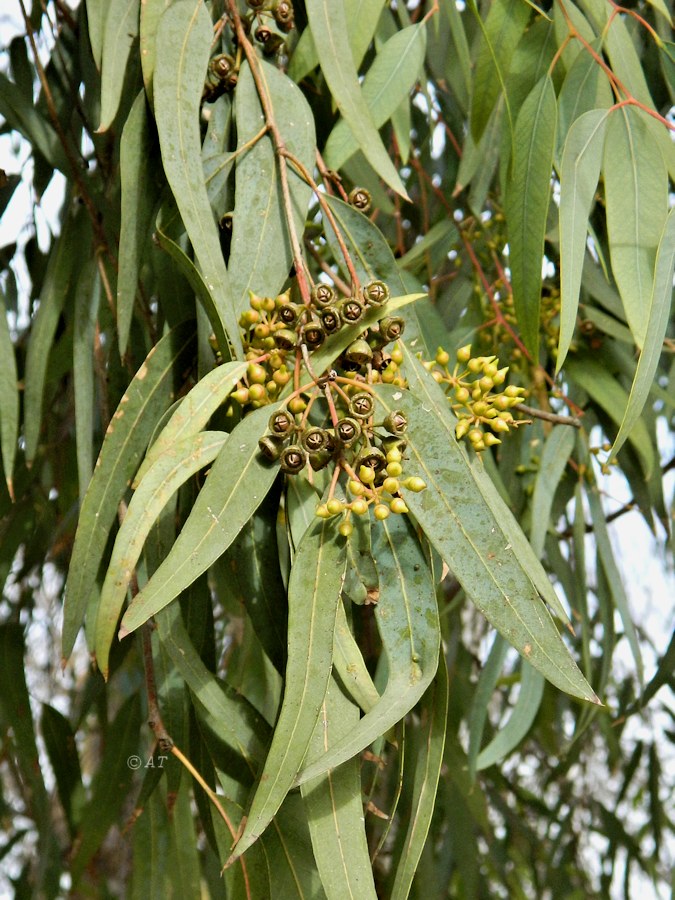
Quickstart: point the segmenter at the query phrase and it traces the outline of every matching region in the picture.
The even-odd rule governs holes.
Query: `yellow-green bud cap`
[[[339,514],[343,512],[344,508],[343,502],[336,498],[332,498],[327,502],[326,506],[329,513],[334,516]]]
[[[468,363],[471,357],[471,344],[468,344],[459,349],[456,354],[458,362],[463,363]]]
[[[338,531],[344,537],[349,537],[352,533],[354,529],[350,521],[345,521],[340,524]]]
[[[449,354],[443,348],[439,347],[436,353],[435,359],[437,364],[442,366],[446,366],[449,362],[450,358]]]
[[[352,478],[348,483],[348,488],[351,494],[357,497],[361,496],[365,491],[365,487],[363,483]]]
[[[387,518],[390,514],[390,507],[384,504],[377,504],[374,508],[374,515],[377,520],[381,521]]]
[[[402,498],[398,497],[391,500],[389,506],[392,512],[396,514],[401,514],[406,513],[409,511],[407,506],[405,502]]]
[[[398,462],[392,462],[387,464],[386,470],[388,475],[392,477],[397,478],[402,474],[402,465]]]
[[[375,470],[369,466],[361,465],[359,471],[359,477],[361,481],[365,484],[372,484],[375,479]]]
[[[330,517],[331,515],[325,504],[322,504],[317,507],[315,511],[315,515],[321,518],[325,519]]]
[[[413,492],[418,493],[426,489],[427,486],[423,479],[417,476],[411,476],[402,483],[404,487]]]
[[[362,498],[358,498],[350,504],[351,511],[357,515],[362,515],[366,513],[368,509],[368,504],[366,500]]]
[[[385,479],[382,486],[386,492],[390,494],[394,494],[398,492],[400,487],[398,479],[390,476]]]

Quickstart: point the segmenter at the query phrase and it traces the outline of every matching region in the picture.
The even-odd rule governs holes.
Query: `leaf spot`
[[[532,652],[532,648],[531,644],[528,643],[524,645],[523,650],[523,654],[526,656],[530,656]]]

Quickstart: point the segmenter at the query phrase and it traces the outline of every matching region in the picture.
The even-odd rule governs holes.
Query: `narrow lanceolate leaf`
[[[634,339],[639,348],[643,349],[653,296],[654,264],[668,209],[668,177],[661,151],[654,141],[641,114],[633,108],[623,107],[613,112],[607,128],[603,166],[608,236],[612,269]]]
[[[323,887],[329,900],[375,900],[376,895],[365,830],[359,760],[354,758],[337,769],[303,784],[301,790],[308,820],[314,854]],[[359,722],[359,710],[344,695],[335,681],[331,679],[308,751],[313,755],[324,754]]]
[[[555,142],[557,116],[555,91],[550,77],[546,74],[532,90],[522,105],[516,121],[514,139],[513,176],[508,185],[505,204],[509,242],[509,262],[515,309],[519,327],[525,344],[535,360],[538,356],[540,295],[544,240],[551,189],[550,184]]]
[[[198,715],[212,725],[214,733],[241,756],[252,777],[264,757],[267,728],[263,720],[243,698],[220,682],[207,668],[193,645],[182,618],[180,607],[176,603],[158,613],[156,621],[159,639],[198,703]]]
[[[549,518],[555,493],[575,444],[575,430],[569,426],[559,425],[553,428],[546,440],[542,454],[539,468],[535,482],[532,504],[532,514],[530,532],[530,541],[536,555],[541,558],[547,531],[549,526]]]
[[[152,215],[158,196],[154,174],[160,161],[152,158],[150,135],[145,92],[141,91],[136,98],[124,126],[120,147],[121,216],[119,252],[119,266],[117,282],[117,324],[120,355],[124,355],[127,346],[144,247],[149,241]]]
[[[25,454],[28,464],[32,464],[37,449],[40,432],[48,363],[60,315],[69,292],[72,288],[75,278],[75,268],[85,247],[90,234],[88,223],[83,208],[66,217],[62,232],[52,250],[40,293],[40,304],[32,324],[26,359],[24,399],[24,424]]]
[[[526,5],[518,0],[498,0],[492,3],[484,24],[474,1],[469,4],[478,19],[482,32],[482,36],[475,69],[471,113],[471,131],[475,141],[479,140],[487,124],[498,98],[505,87],[505,79],[508,72],[513,54],[529,20],[530,12]]]
[[[158,53],[154,81],[154,102],[164,170],[189,236],[206,285],[211,295],[229,342],[236,355],[243,355],[237,319],[233,305],[227,272],[221,250],[217,228],[211,209],[205,185],[201,159],[200,116],[200,101],[211,50],[212,24],[207,9],[202,0],[182,0],[170,6],[161,18],[157,36]],[[221,353],[230,355],[228,347],[221,347]]]
[[[581,360],[570,357],[566,365],[566,370],[574,381],[587,392],[590,397],[601,407],[611,420],[619,426],[624,419],[629,397],[628,393],[604,365],[595,359],[585,358]],[[645,476],[649,477],[655,463],[654,450],[645,421],[637,418],[627,438],[633,446],[640,459]]]
[[[17,448],[19,415],[19,396],[18,377],[14,346],[10,335],[3,292],[0,289],[0,448],[5,479],[10,497],[13,497],[13,471]]]
[[[601,167],[605,135],[609,114],[606,109],[592,109],[576,119],[570,129],[563,149],[561,162],[559,219],[560,223],[561,297],[560,330],[556,368],[559,372],[568,352],[576,324],[583,265],[586,252],[588,221],[593,204]]]
[[[144,87],[149,101],[152,105],[153,99],[153,80],[158,47],[157,46],[157,31],[162,14],[171,4],[173,0],[142,0],[140,14],[139,38],[141,63]],[[161,54],[163,48],[159,47]]]
[[[278,473],[278,467],[265,462],[258,449],[258,440],[264,433],[267,420],[279,404],[262,407],[246,417],[236,428],[216,459],[179,536],[167,557],[129,606],[122,621],[120,638],[134,630],[175,598],[209,567],[230,545],[266,495]]]
[[[236,384],[244,376],[248,362],[229,362],[218,366],[203,377],[181,400],[156,439],[151,445],[135,477],[135,487],[141,481],[145,474],[159,457],[176,444],[196,435],[204,428],[215,411],[224,403]]]
[[[362,93],[371,115],[374,125],[378,128],[394,115],[401,102],[407,98],[420,73],[426,48],[426,26],[421,23],[403,29],[392,36],[379,51],[362,84]],[[328,165],[338,170],[359,148],[359,143],[345,119],[340,119],[333,129],[326,144],[324,156]]]
[[[62,651],[65,658],[70,656],[98,571],[110,530],[117,514],[118,504],[125,494],[158,419],[165,408],[169,407],[175,371],[181,371],[194,353],[194,323],[190,322],[179,326],[163,338],[151,351],[124,394],[108,428],[91,481],[82,505],[66,586]]]
[[[444,753],[449,689],[447,668],[444,656],[441,652],[437,673],[421,701],[421,722],[415,737],[415,752],[406,754],[407,766],[403,778],[408,779],[408,772],[412,783],[412,798],[405,836],[397,850],[393,873],[393,886],[390,894],[391,900],[407,900],[426,840],[434,808]]]
[[[343,605],[339,605],[334,638],[333,664],[334,670],[345,690],[364,712],[368,713],[380,699],[380,695],[371,678],[359,647],[349,627]]]
[[[82,266],[75,293],[75,318],[73,340],[73,369],[79,376],[74,380],[75,422],[78,478],[80,500],[84,498],[92,473],[94,458],[94,363],[93,348],[100,293],[100,281],[96,259],[90,256]]]
[[[186,279],[193,290],[208,318],[219,348],[228,347],[228,337],[214,297],[198,268],[176,241],[168,233],[169,227],[172,223],[168,221],[171,215],[172,204],[163,204],[157,216],[155,236],[159,247],[167,253],[176,264],[179,271]]]
[[[129,64],[132,47],[138,35],[139,22],[140,0],[110,0],[106,18],[102,50],[101,93],[101,121],[97,131],[104,132],[110,127],[118,111],[125,77]]]
[[[640,415],[648,398],[661,355],[670,317],[672,295],[673,273],[675,265],[675,210],[671,210],[665,223],[657,252],[651,299],[643,346],[637,366],[629,397],[617,436],[612,447],[612,456],[616,455],[639,421]]]
[[[400,391],[383,386],[378,389],[378,397],[388,409],[403,408],[408,417],[409,468],[425,480],[428,488],[419,494],[406,494],[406,501],[421,528],[464,588],[471,601],[523,656],[561,690],[591,702],[598,702],[564,644],[528,573],[523,567],[516,547],[505,539],[497,513],[487,501],[473,476],[464,452],[458,445],[450,428],[446,427],[427,398],[408,398]]]
[[[339,765],[359,753],[406,715],[418,701],[433,679],[437,668],[440,643],[440,627],[433,580],[423,550],[407,517],[393,516],[373,529],[373,555],[376,560],[380,577],[380,598],[374,610],[387,662],[389,676],[385,691],[372,709],[346,734],[323,755],[309,757],[296,782],[301,784]]]
[[[148,471],[133,496],[117,536],[99,601],[97,620],[95,652],[97,663],[103,675],[107,679],[109,653],[117,622],[137,563],[150,530],[173,493],[195,473],[213,461],[224,446],[229,435],[222,432],[203,432],[178,441],[158,457]]]
[[[288,594],[288,658],[283,702],[263,772],[253,795],[244,832],[236,845],[231,861],[241,855],[259,836],[273,818],[291,787],[305,755],[324,699],[330,675],[335,623],[346,561],[345,541],[337,534],[332,520],[320,520],[306,532],[298,549],[291,572]]]
[[[539,594],[558,618],[566,625],[570,622],[568,614],[552,586],[538,556],[527,539],[515,517],[486,472],[482,461],[474,454],[469,459],[465,453],[461,453],[461,458],[469,467],[475,486],[487,504],[502,533],[504,545],[510,545],[521,567]],[[411,353],[407,346],[403,345],[406,362],[406,372],[411,392],[436,412],[443,424],[454,447],[454,431],[457,421],[442,390],[427,374],[418,360]]]
[[[321,48],[320,61],[321,67],[336,104],[356,138],[363,153],[380,177],[399,194],[407,199],[407,193],[373,122],[362,93],[349,42],[346,16],[343,0],[332,2],[328,0],[308,0],[306,7],[313,38],[316,46]]]
[[[279,174],[279,167],[271,136],[265,134],[256,141],[256,137],[265,125],[265,118],[250,68],[245,62],[240,70],[235,99],[235,108],[237,127],[237,149],[241,152],[236,161],[236,186],[232,244],[228,266],[232,293],[236,310],[241,311],[247,307],[249,290],[264,296],[276,297],[286,281],[293,262],[293,256]],[[258,70],[269,102],[278,121],[282,123],[285,146],[311,172],[317,155],[313,113],[299,88],[273,65],[260,61]],[[312,189],[289,166],[288,179],[296,235],[302,235]],[[251,145],[243,152],[244,145]]]
[[[516,748],[525,737],[530,729],[538,712],[543,696],[545,681],[542,675],[524,660],[522,665],[520,693],[507,721],[499,730],[493,739],[478,755],[476,766],[478,770],[485,769],[504,758]]]

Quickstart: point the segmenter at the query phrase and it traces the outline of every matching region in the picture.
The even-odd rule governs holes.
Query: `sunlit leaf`
[[[561,189],[559,209],[560,228],[561,280],[561,309],[560,332],[556,365],[558,372],[564,363],[575,330],[584,259],[586,251],[588,220],[592,207],[599,178],[609,113],[605,110],[595,109],[585,113],[574,122],[568,133],[563,149],[560,175]]]
[[[166,335],[152,350],[130,384],[111,420],[94,472],[82,505],[66,588],[62,651],[65,658],[70,656],[96,578],[110,530],[118,511],[118,504],[126,492],[159,416],[168,405],[176,368],[180,370],[191,356],[194,348],[194,324],[189,322]]]
[[[373,122],[362,94],[348,39],[347,19],[343,2],[330,3],[326,0],[310,0],[306,3],[310,27],[316,45],[321,47],[320,64],[327,82],[331,89],[334,100],[359,143],[366,157],[381,178],[402,196],[407,198],[405,188],[385,148]]]
[[[518,323],[524,342],[534,359],[538,359],[539,319],[544,241],[550,196],[550,184],[555,141],[557,114],[555,92],[551,78],[547,74],[532,90],[523,104],[516,120],[514,136],[513,176],[508,185],[505,204],[509,241],[509,262],[514,303]]]
[[[237,426],[217,457],[192,509],[190,514],[168,556],[130,604],[122,620],[120,637],[124,637],[173,600],[213,563],[227,549],[265,497],[277,474],[278,468],[264,461],[258,449],[258,440],[264,432],[267,420],[278,405],[273,404],[255,411]]]
[[[202,0],[181,0],[168,8],[161,18],[157,35],[157,43],[163,50],[157,57],[154,79],[154,105],[164,170],[194,249],[206,287],[211,295],[231,347],[237,356],[241,355],[241,341],[227,273],[205,185],[201,159],[201,145],[199,123],[199,106],[210,54],[212,35],[211,20]],[[229,355],[229,347],[220,347],[222,353]]]

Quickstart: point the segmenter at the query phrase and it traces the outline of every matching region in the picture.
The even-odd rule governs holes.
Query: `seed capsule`
[[[338,331],[342,325],[342,321],[339,314],[336,310],[328,308],[321,311],[320,314],[321,320],[326,334],[332,334]]]
[[[383,423],[383,427],[392,435],[399,436],[406,432],[408,425],[408,421],[406,416],[401,410],[394,410],[386,417]]]
[[[323,309],[331,305],[336,301],[337,295],[334,288],[327,284],[323,283],[315,285],[311,293],[311,300],[315,306]]]
[[[285,448],[280,455],[280,465],[283,471],[289,474],[296,474],[304,468],[307,460],[306,454],[302,447],[297,445],[292,445]]]
[[[364,299],[367,304],[378,306],[382,305],[388,301],[390,294],[388,286],[382,280],[374,280],[365,285],[362,290]]]
[[[317,427],[312,427],[302,432],[300,439],[303,448],[309,452],[316,453],[324,448],[327,442],[327,435],[324,429]]]
[[[370,447],[359,455],[356,464],[367,469],[372,469],[375,473],[381,471],[386,466],[386,457],[382,451],[375,447]],[[364,478],[359,471],[359,476],[364,483],[369,483]]]
[[[349,408],[350,414],[360,419],[366,419],[370,417],[374,410],[374,401],[372,396],[368,393],[364,391],[356,394],[352,397]]]
[[[286,328],[278,330],[274,334],[274,341],[277,348],[281,350],[288,351],[295,348],[297,341],[296,333]]]
[[[283,446],[283,438],[277,435],[265,435],[259,439],[258,444],[261,454],[269,461],[276,461],[280,457]]]
[[[279,307],[278,314],[280,320],[287,325],[293,325],[298,319],[301,312],[304,311],[304,307],[297,304],[285,303]]]
[[[294,429],[294,418],[287,412],[283,410],[274,413],[270,418],[268,423],[268,427],[275,435],[282,436],[288,435]]]
[[[356,298],[349,298],[339,303],[339,312],[343,322],[346,324],[353,324],[357,322],[362,318],[364,311],[363,305]]]
[[[318,471],[325,468],[331,461],[334,455],[334,452],[325,447],[317,452],[309,452],[308,456],[309,464],[313,471]]]
[[[358,339],[349,346],[345,352],[344,357],[350,362],[360,367],[367,364],[372,358],[372,350],[367,342],[362,339]]]
[[[301,339],[307,346],[311,350],[316,350],[324,343],[326,336],[326,331],[320,324],[312,322],[304,326],[301,330]]]
[[[337,422],[335,429],[337,438],[343,447],[350,447],[357,441],[361,434],[361,426],[358,420],[350,417],[345,417]]]
[[[348,200],[350,204],[360,211],[365,213],[370,209],[371,201],[371,195],[367,189],[360,187],[356,187],[348,194]]]
[[[405,325],[403,318],[396,316],[388,316],[379,321],[379,328],[382,338],[387,342],[396,340],[402,335]]]

